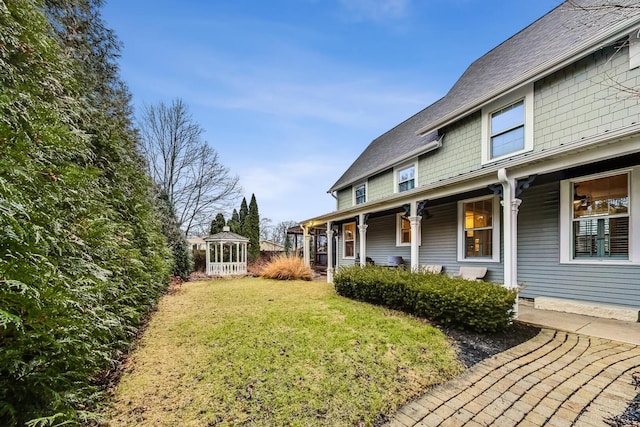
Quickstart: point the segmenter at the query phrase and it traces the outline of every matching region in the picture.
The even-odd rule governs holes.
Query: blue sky
[[[102,16],[122,41],[121,76],[132,92],[135,107],[181,97],[205,132],[204,138],[218,152],[221,161],[240,180],[247,202],[255,192],[262,218],[270,218],[274,224],[286,220],[303,220],[335,210],[335,200],[326,192],[372,140],[444,95],[471,62],[560,4],[558,0],[184,0],[107,0]]]

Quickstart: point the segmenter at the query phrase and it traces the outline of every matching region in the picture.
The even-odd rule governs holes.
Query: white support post
[[[327,230],[326,234],[327,238],[327,283],[333,283],[333,273],[334,275],[333,266],[333,245],[334,241],[333,236],[334,232],[331,227],[331,223],[329,221],[327,224]]]
[[[360,256],[360,265],[364,267],[366,264],[366,234],[368,225],[364,223],[364,214],[360,214],[358,223],[359,233],[360,240],[359,238]]]
[[[415,272],[419,270],[419,254],[420,232],[420,228],[422,217],[417,215],[415,216],[411,216],[408,218],[410,222],[411,232],[411,270]]]
[[[504,246],[504,286],[510,289],[514,289],[518,287],[517,262],[517,241],[518,237],[517,226],[517,218],[520,205],[522,201],[516,197],[516,184],[515,180],[508,177],[506,170],[503,168],[498,171],[498,178],[503,188],[503,198],[502,202],[504,231],[503,230]],[[518,300],[516,296],[516,301],[514,307],[514,316],[517,320],[518,312]]]
[[[303,231],[303,249],[304,265],[308,267],[312,266],[311,265],[310,258],[310,242],[311,236],[309,235],[309,231],[307,226],[301,226]]]

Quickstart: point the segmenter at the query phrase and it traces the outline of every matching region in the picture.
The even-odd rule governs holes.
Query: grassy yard
[[[323,425],[338,426],[371,425],[377,417],[391,412],[405,401],[421,393],[427,386],[445,381],[462,370],[453,349],[440,331],[410,317],[337,296],[331,285],[319,282],[283,281],[249,278],[245,279],[185,283],[178,293],[163,298],[138,348],[133,354],[113,398],[109,416],[111,426],[137,425],[170,426],[245,425],[260,426],[289,425],[296,426]]]

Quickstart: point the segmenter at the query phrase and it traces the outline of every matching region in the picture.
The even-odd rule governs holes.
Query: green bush
[[[88,1],[62,2],[22,1],[0,2],[0,192],[0,426],[88,425],[98,417],[96,410],[105,394],[106,376],[129,346],[142,321],[168,286],[170,257],[150,195],[150,183],[136,148],[135,134],[130,119],[127,93],[114,76],[90,73],[89,67],[106,72],[118,70],[114,63],[100,61],[109,56],[108,39],[98,46],[88,42],[111,34],[91,12]],[[74,26],[64,38],[64,23]],[[53,26],[46,20],[61,17]],[[63,41],[79,45],[64,46]]]
[[[333,278],[337,293],[346,297],[384,306],[433,320],[442,324],[483,332],[491,332],[505,329],[513,321],[513,306],[518,292],[493,283],[470,281],[438,274],[422,273],[415,273],[402,269],[389,269],[384,267],[368,266],[364,267],[355,266],[340,269]]]

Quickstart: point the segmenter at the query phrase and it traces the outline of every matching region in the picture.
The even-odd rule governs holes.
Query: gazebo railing
[[[239,275],[243,275],[247,274],[247,267],[245,262],[226,262],[220,263],[210,262],[209,267],[208,275],[218,276]]]

